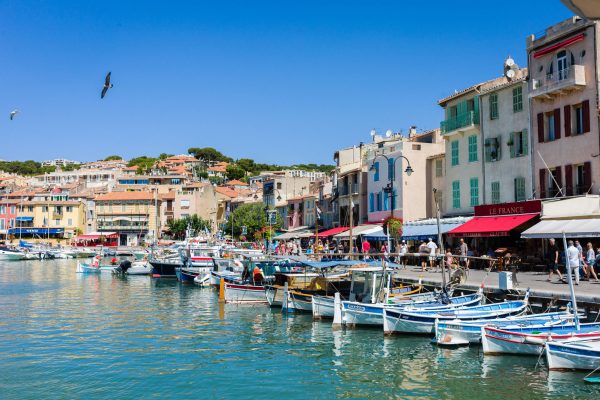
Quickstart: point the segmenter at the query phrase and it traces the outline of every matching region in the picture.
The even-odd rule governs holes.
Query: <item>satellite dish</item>
[[[370,131],[370,134],[373,138],[376,134],[377,133],[375,129],[373,129]]]
[[[390,131],[389,128],[386,132],[386,136],[387,138],[391,137],[393,133],[391,129]]]
[[[515,76],[515,71],[512,69],[510,69],[506,71],[506,77],[509,79],[513,79]]]
[[[506,59],[505,64],[506,66],[511,67],[514,65],[515,65],[515,63],[514,58],[513,60],[510,56]]]

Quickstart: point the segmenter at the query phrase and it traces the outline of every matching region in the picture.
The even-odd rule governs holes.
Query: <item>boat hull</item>
[[[151,261],[150,263],[152,266],[152,278],[177,278],[176,272],[176,268],[181,267],[181,264],[175,263],[170,263],[155,261]]]
[[[291,312],[299,312],[312,313],[312,295],[299,292],[295,291],[289,291],[287,298],[287,305],[288,306],[284,307],[286,311]]]
[[[234,284],[225,282],[224,289],[225,287],[225,303],[268,303],[264,287],[260,286],[240,284]]]
[[[600,338],[600,324],[582,324],[580,330],[577,334],[574,324],[563,325],[559,326],[536,328],[536,332],[529,332],[523,329],[507,330],[498,329],[490,326],[485,326],[481,328],[482,336],[482,345],[484,354],[509,354],[532,355],[540,355],[544,349],[546,342],[551,341],[563,342],[568,340],[577,339],[587,339]]]
[[[26,256],[24,253],[14,252],[0,252],[0,261],[15,261],[22,260],[26,258]]]
[[[600,367],[600,342],[595,342],[594,346],[589,346],[582,343],[570,343],[566,342],[560,343],[547,342],[545,346],[546,359],[550,370],[594,370]]]
[[[335,305],[333,297],[319,296],[312,296],[312,308],[313,318],[317,319],[322,318],[334,318]]]

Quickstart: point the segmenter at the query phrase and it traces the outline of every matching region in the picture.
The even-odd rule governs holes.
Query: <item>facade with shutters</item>
[[[527,40],[527,47],[529,67],[529,95],[531,112],[532,146],[532,163],[536,198],[547,198],[598,193],[600,165],[600,141],[598,125],[598,67],[597,63],[599,26],[597,22],[583,20],[577,17],[572,18],[547,28],[544,34],[540,36],[531,35]]]
[[[481,104],[481,112],[480,121],[483,146],[482,151],[482,170],[483,204],[492,204],[522,201],[532,198],[532,184],[529,119],[529,108],[527,80],[527,68],[517,70],[516,76],[511,80],[507,79],[499,85],[488,89],[480,94]]]

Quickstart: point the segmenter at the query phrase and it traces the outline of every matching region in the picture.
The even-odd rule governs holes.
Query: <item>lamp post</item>
[[[269,225],[269,237],[267,249],[267,254],[270,254],[271,249],[272,237],[272,230],[271,225],[272,227],[271,218],[272,220],[271,213],[273,212],[277,212],[275,209],[270,211],[268,203],[265,208],[265,210],[267,217]],[[281,202],[282,198],[278,189],[272,189],[277,192],[277,196],[276,200]],[[276,204],[274,201],[274,208]]]
[[[414,172],[410,164],[410,162],[405,156],[401,155],[394,158],[391,158],[383,154],[379,154],[374,157],[370,168],[368,169],[371,171],[375,171],[375,160],[379,157],[385,158],[388,163],[388,169],[391,169],[391,174],[388,170],[388,175],[389,183],[383,188],[383,192],[390,198],[391,218],[395,217],[394,216],[395,201],[394,200],[394,185],[395,173],[396,161],[401,158],[407,161],[407,165],[404,172],[409,176]],[[391,246],[390,234],[389,223],[387,228],[388,236],[388,251],[391,252],[392,251]]]

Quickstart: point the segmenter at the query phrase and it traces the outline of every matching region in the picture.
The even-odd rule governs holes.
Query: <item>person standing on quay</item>
[[[598,282],[598,278],[594,270],[595,263],[596,259],[596,255],[594,251],[593,246],[591,242],[587,242],[587,247],[586,260],[587,264],[586,277],[589,281],[590,275],[594,277],[595,281]]]
[[[566,273],[573,275],[573,270],[575,277],[575,285],[579,285],[580,276],[579,267],[579,260],[580,254],[578,250],[575,246],[573,241],[569,239],[566,255],[568,259],[568,265]]]
[[[365,238],[362,243],[362,250],[363,254],[367,255],[369,253],[371,246],[367,239]]]
[[[549,245],[547,253],[547,262],[549,274],[547,281],[550,282],[552,277],[553,273],[556,273],[559,277],[560,281],[563,281],[564,279],[558,267],[559,253],[559,249],[555,242],[555,239],[549,239]]]
[[[461,257],[460,262],[466,267],[464,268],[468,268],[468,259],[466,258],[468,255],[468,247],[463,238],[461,238],[460,241],[460,246],[459,248]]]
[[[438,247],[435,242],[434,243],[430,237],[428,240],[427,246],[430,251],[429,261],[430,267],[433,270],[436,265],[435,266],[436,255]]]

